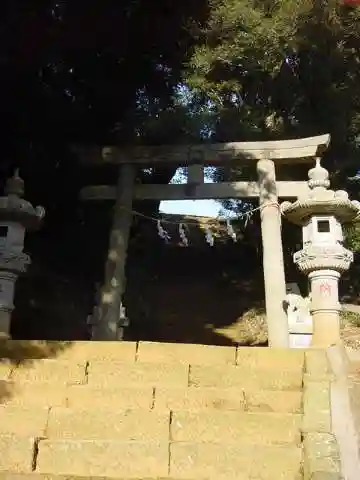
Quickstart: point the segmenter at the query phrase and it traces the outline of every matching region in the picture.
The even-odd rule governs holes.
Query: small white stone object
[[[128,327],[129,325],[130,324],[129,319],[126,314],[126,308],[121,301],[120,310],[119,327]]]
[[[245,215],[245,219],[244,228],[246,228],[249,221],[252,215],[252,213],[251,212],[247,212]]]
[[[227,228],[227,232],[230,237],[231,237],[234,242],[237,242],[237,237],[230,220],[228,219],[227,218],[226,224]]]
[[[295,329],[297,325],[305,326],[305,325],[311,329],[312,327],[312,320],[310,312],[310,297],[305,298],[298,294],[294,293],[288,293],[285,298],[285,301],[287,306],[286,311],[287,313],[290,330]]]
[[[181,240],[182,244],[187,247],[188,247],[189,243],[187,236],[186,237],[185,227],[183,223],[180,223],[179,226],[179,233]]]
[[[171,237],[170,236],[166,230],[162,227],[161,222],[160,220],[157,221],[157,225],[158,235],[167,243],[168,243]]]
[[[214,245],[214,238],[211,231],[209,227],[205,227],[205,235],[206,241],[212,248]]]

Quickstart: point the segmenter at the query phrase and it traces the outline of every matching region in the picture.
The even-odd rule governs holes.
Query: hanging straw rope
[[[204,222],[202,226],[204,230],[206,242],[212,247],[214,246],[215,240],[213,233],[219,233],[222,231],[226,231],[228,235],[236,244],[237,240],[237,234],[230,222],[245,218],[245,229],[247,224],[254,212],[260,211],[264,208],[270,206],[275,206],[281,213],[279,202],[269,202],[262,206],[256,207],[241,214],[234,218],[226,217],[222,219],[218,218],[211,218],[208,222]],[[181,244],[185,247],[189,247],[190,241],[187,235],[190,226],[198,226],[200,222],[194,221],[189,221],[187,222],[182,220],[178,221],[173,220],[169,220],[160,216],[156,217],[149,216],[135,210],[124,207],[119,207],[137,216],[151,221],[156,222],[158,234],[167,244],[171,241],[171,236],[161,224],[176,225],[178,228],[178,234]]]
[[[124,207],[119,207],[125,210],[131,212],[132,214],[145,219],[152,221],[156,223],[160,222],[165,224],[181,226],[182,225],[190,226],[194,225],[198,225],[198,221],[185,221],[181,220],[177,221],[173,220],[169,220],[165,218],[148,216],[138,211]],[[213,225],[217,223],[220,228],[225,221],[225,223],[230,220],[235,221],[245,218],[249,219],[249,218],[254,212],[259,211],[266,207],[271,206],[276,206],[280,209],[278,202],[269,202],[264,205],[254,208],[236,216],[235,218],[231,218],[227,217],[223,219],[218,218],[210,219],[208,223]]]

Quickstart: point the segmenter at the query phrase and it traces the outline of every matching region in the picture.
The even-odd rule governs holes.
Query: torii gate
[[[84,200],[116,200],[100,307],[100,323],[94,338],[100,340],[114,340],[118,338],[118,325],[121,300],[125,287],[125,268],[127,249],[132,219],[132,200],[149,200],[218,199],[259,197],[262,237],[266,312],[270,347],[288,347],[288,323],[283,304],[286,294],[286,289],[281,232],[281,216],[277,198],[290,198],[303,196],[308,188],[307,181],[276,181],[276,165],[308,163],[322,154],[329,144],[331,135],[326,135],[283,141],[243,142],[211,144],[159,146],[139,146],[131,148],[105,147],[74,148],[83,164],[98,164],[111,163],[120,165],[117,186],[90,186],[82,189],[80,197]],[[188,184],[148,185],[135,184],[137,166],[148,167],[173,163],[177,166],[188,166]],[[258,182],[242,181],[204,184],[204,166],[255,162],[258,176]]]

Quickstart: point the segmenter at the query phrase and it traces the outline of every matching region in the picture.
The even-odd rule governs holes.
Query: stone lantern
[[[22,198],[24,191],[24,182],[19,176],[18,170],[15,175],[7,181],[5,189],[5,196],[0,197],[0,338],[9,338],[10,334],[11,316],[14,306],[13,302],[14,298],[15,283],[19,275],[26,271],[27,267],[30,263],[30,257],[23,252],[25,234],[27,230],[34,230],[38,227],[45,213],[44,209],[41,207],[34,208],[31,204]]]
[[[341,190],[335,191],[329,189],[330,184],[328,171],[320,165],[320,158],[317,158],[315,167],[309,171],[309,189],[306,195],[293,203],[283,202],[281,206],[281,211],[286,218],[293,223],[302,226],[303,232],[303,248],[294,254],[294,262],[301,271],[308,276],[310,284],[310,311],[313,322],[313,331],[312,346],[328,346],[338,343],[340,339],[340,307],[338,295],[338,283],[341,274],[348,270],[353,259],[353,253],[343,246],[342,224],[356,221],[360,216],[360,202],[349,200],[347,192]]]

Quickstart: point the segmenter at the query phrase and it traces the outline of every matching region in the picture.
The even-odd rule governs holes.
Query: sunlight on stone
[[[120,284],[120,282],[115,278],[117,277],[113,277],[111,280],[111,286],[114,288],[118,287]]]
[[[106,304],[111,304],[114,300],[114,293],[112,292],[107,292],[102,295],[102,302]]]
[[[116,251],[116,250],[113,249],[110,251],[108,256],[109,260],[116,261],[119,257],[119,256]]]

